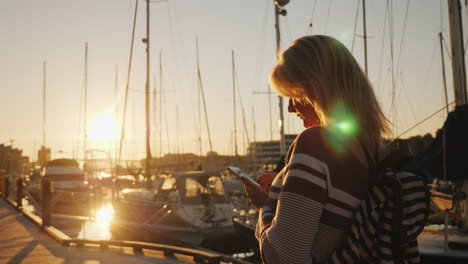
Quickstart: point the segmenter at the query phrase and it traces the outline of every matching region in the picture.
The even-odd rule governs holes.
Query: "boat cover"
[[[438,130],[435,138],[431,144],[415,159],[414,163],[410,165],[410,168],[425,177],[432,178],[444,179],[444,167],[443,163],[444,157],[443,153],[444,135],[445,133],[446,165],[447,180],[456,182],[457,181],[468,180],[468,105],[457,106],[454,111],[450,112],[442,128]]]

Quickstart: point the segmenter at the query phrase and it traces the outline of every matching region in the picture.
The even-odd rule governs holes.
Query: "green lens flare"
[[[347,120],[343,120],[336,123],[335,126],[337,130],[341,135],[346,136],[351,136],[355,135],[357,125],[354,119],[347,119]]]
[[[351,139],[358,135],[359,129],[359,122],[355,115],[346,107],[344,103],[340,102],[335,105],[330,112],[329,117],[329,124],[327,128],[327,136],[328,144],[337,152],[341,153],[345,152],[349,143]]]
[[[346,42],[350,40],[351,38],[351,34],[348,32],[341,32],[343,33],[339,34],[339,38],[342,42]]]

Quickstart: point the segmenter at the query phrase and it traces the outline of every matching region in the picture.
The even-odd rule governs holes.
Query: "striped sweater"
[[[368,183],[369,169],[349,151],[339,152],[333,150],[332,146],[336,146],[337,142],[329,142],[326,128],[314,127],[305,130],[299,135],[290,147],[286,160],[286,165],[273,181],[269,194],[269,203],[259,211],[259,219],[256,229],[256,236],[259,242],[263,262],[270,264],[279,263],[319,263],[326,262],[334,250],[343,245],[346,232],[349,228],[355,210],[368,189]]]

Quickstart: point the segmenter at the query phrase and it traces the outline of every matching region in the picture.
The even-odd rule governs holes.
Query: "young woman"
[[[244,183],[252,202],[260,212],[256,232],[256,236],[259,241],[263,263],[317,263],[326,262],[334,250],[342,245],[353,216],[354,211],[372,183],[372,176],[369,172],[368,157],[377,160],[382,137],[389,132],[388,123],[377,101],[369,81],[352,55],[343,44],[331,37],[316,35],[298,39],[280,55],[279,61],[270,74],[270,82],[279,94],[290,98],[288,111],[295,113],[303,120],[306,129],[299,134],[291,146],[286,157],[286,166],[276,177],[268,194],[260,188],[246,181]]]

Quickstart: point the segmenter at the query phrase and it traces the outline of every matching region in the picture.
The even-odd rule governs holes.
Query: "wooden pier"
[[[0,263],[12,264],[17,263],[91,263],[95,264],[112,263],[160,263],[164,264],[187,263],[249,263],[240,260],[232,259],[228,256],[207,251],[166,245],[139,242],[123,241],[99,241],[72,239],[53,227],[42,227],[41,218],[17,208],[15,203],[2,197],[0,201]]]

